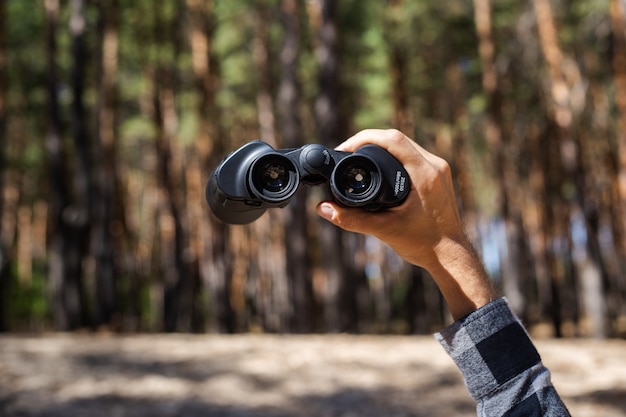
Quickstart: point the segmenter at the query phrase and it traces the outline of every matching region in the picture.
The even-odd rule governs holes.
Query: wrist
[[[454,238],[444,238],[433,249],[434,254],[433,261],[424,267],[431,275],[442,293],[455,320],[460,318],[485,305],[497,297],[496,293],[480,259],[471,243],[466,236]]]

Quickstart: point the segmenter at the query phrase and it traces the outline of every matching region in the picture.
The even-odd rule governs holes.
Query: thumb
[[[342,207],[333,202],[323,201],[317,205],[316,210],[319,216],[339,227],[347,231],[368,234],[372,234],[381,228],[383,220],[379,214],[369,212],[362,209]]]

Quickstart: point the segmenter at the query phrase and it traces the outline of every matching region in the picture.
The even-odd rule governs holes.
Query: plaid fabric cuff
[[[523,372],[541,363],[540,357],[524,328],[510,309],[505,298],[501,298],[471,313],[435,335],[439,342],[453,359],[462,373],[469,391],[473,398],[477,401]]]

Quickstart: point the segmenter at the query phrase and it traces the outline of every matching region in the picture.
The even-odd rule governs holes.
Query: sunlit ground
[[[273,416],[475,416],[475,408],[454,365],[432,337],[366,336],[268,336],[264,335],[210,336],[171,335],[126,336],[56,335],[37,337],[0,336],[0,416],[146,416]],[[540,340],[536,343],[545,363],[552,369],[554,383],[574,416],[626,417],[626,341],[567,340]]]

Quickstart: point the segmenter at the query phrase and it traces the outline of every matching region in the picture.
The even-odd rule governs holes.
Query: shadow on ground
[[[475,416],[475,405],[452,361],[431,337],[316,336],[273,336],[251,335],[229,336],[144,336],[102,337],[67,335],[52,335],[44,337],[0,337],[0,416],[11,417],[149,417],[189,417],[202,416],[263,417],[442,416]],[[563,396],[573,415],[626,417],[625,363],[621,362],[626,344],[590,345],[558,342],[541,346],[554,366],[553,374],[555,381],[563,381]],[[607,379],[586,377],[590,369],[600,374],[612,371],[611,387],[606,385]]]
[[[273,406],[269,405],[252,407],[240,405],[221,405],[211,404],[209,400],[191,398],[178,400],[162,400],[151,398],[130,398],[114,395],[104,395],[74,400],[58,404],[48,404],[40,409],[24,410],[17,409],[8,404],[0,409],[1,416],[39,417],[205,417],[209,416],[222,417],[272,417],[321,416],[330,417],[369,416],[410,417],[474,415],[474,407],[466,402],[455,404],[447,404],[445,413],[439,406],[436,410],[431,406],[417,408],[386,400],[383,392],[378,392],[348,389],[325,396],[313,396],[296,399],[291,405]]]

